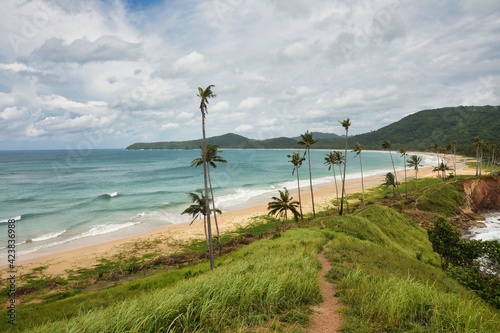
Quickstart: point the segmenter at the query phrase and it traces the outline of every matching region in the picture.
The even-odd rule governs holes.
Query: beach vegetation
[[[203,164],[204,159],[208,164],[207,171],[208,175],[209,185],[210,192],[212,205],[212,211],[214,215],[214,220],[216,229],[219,251],[221,251],[221,244],[219,226],[218,222],[217,215],[220,210],[216,209],[215,204],[215,200],[212,183],[211,181],[210,168],[217,169],[217,163],[227,163],[227,160],[218,154],[223,152],[218,149],[218,145],[213,145],[207,144],[207,149],[205,159],[201,156],[200,158],[195,159],[191,162],[191,166],[197,167]]]
[[[476,176],[482,175],[482,171],[483,167],[482,168],[483,158],[483,148],[485,144],[485,143],[479,136],[475,136],[477,137],[474,137],[474,146],[476,154],[475,156],[476,160]]]
[[[295,221],[299,221],[298,220],[300,213],[297,209],[299,205],[299,201],[294,201],[292,196],[290,196],[288,189],[284,188],[284,191],[279,190],[279,197],[272,197],[272,201],[268,203],[268,211],[269,209],[268,215],[280,217],[285,217],[284,222],[288,222],[288,211],[290,211],[294,217]]]
[[[298,143],[301,145],[305,145],[307,153],[308,162],[309,170],[309,179],[311,196],[312,206],[313,218],[317,217],[316,216],[315,206],[314,201],[314,194],[312,180],[311,158],[310,154],[310,150],[311,146],[317,142],[314,138],[313,140],[313,134],[307,130],[304,134],[301,134],[301,139]]]
[[[362,195],[362,202],[363,206],[365,205],[365,201],[364,192],[365,194],[364,186],[363,171],[362,164],[362,160],[361,153],[363,149],[363,145],[359,143],[356,143],[354,146],[353,152],[357,153],[356,154],[355,156],[359,156],[360,166],[361,177]]]
[[[390,186],[392,188],[393,194],[394,195],[395,195],[395,191],[396,185],[395,175],[393,173],[389,172],[385,175],[385,178],[384,185],[388,187]]]
[[[299,169],[305,159],[305,152],[301,157],[300,152],[294,152],[290,155],[286,156],[290,159],[289,162],[293,164],[292,175],[296,172],[297,182],[297,188],[299,200],[299,208],[301,220],[303,223],[303,215],[302,206],[301,193],[300,184]]]
[[[342,180],[342,171],[341,166],[344,160],[344,158],[342,152],[338,151],[333,151],[328,153],[327,153],[325,157],[324,158],[324,163],[328,168],[328,170],[332,170],[333,172],[335,186],[336,196],[336,205],[338,210],[340,206],[339,203],[339,193],[336,174],[335,171],[335,166],[338,165],[339,167],[339,174]]]
[[[215,93],[213,93],[212,89],[215,85],[209,85],[204,89],[198,86],[198,95],[197,95],[200,99],[200,108],[202,119],[202,151],[203,167],[204,189],[204,194],[205,198],[210,198],[209,189],[209,175],[207,158],[208,154],[208,150],[206,134],[205,123],[205,119],[208,112],[207,110],[207,106],[209,102],[209,99],[217,97]],[[206,220],[207,240],[210,266],[212,270],[214,266],[214,256],[212,240],[212,232],[210,214],[206,214]],[[210,209],[209,206],[210,199],[205,201],[205,210],[207,213]]]
[[[394,188],[397,188],[399,184],[398,185],[397,175],[394,162],[392,155],[392,144],[389,140],[385,139],[384,139],[382,143],[382,147],[384,150],[388,150],[390,155],[391,161],[393,168],[393,173],[392,173],[394,180],[393,184]]]
[[[342,183],[341,202],[339,211],[339,215],[343,214],[344,203],[345,195],[346,197],[345,187],[347,160],[348,138],[348,132],[351,125],[350,119],[348,118],[340,122],[342,126],[345,130],[345,146],[344,157],[345,155],[344,162],[344,168],[342,176]]]
[[[399,149],[400,156],[403,158],[404,174],[405,193],[405,198],[408,199],[408,191],[407,172],[407,166],[406,162],[407,150],[403,147]]]
[[[406,159],[407,166],[414,169],[415,173],[415,187],[417,190],[418,186],[418,171],[420,166],[421,168],[422,164],[422,157],[417,155],[411,155],[409,159],[407,161]]]

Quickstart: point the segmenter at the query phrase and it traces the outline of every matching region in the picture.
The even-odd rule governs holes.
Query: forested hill
[[[392,144],[393,148],[404,147],[409,150],[416,150],[425,151],[430,149],[433,144],[448,145],[457,142],[457,152],[466,152],[472,147],[474,138],[478,135],[484,142],[500,142],[500,106],[461,106],[436,109],[424,110],[408,116],[394,123],[371,132],[349,137],[350,147],[356,142],[361,143],[365,149],[381,149],[382,141],[388,139]],[[250,148],[298,148],[298,137],[291,138],[283,137],[264,140],[254,140],[235,134],[230,133],[224,135],[208,138],[208,143],[218,145],[222,148],[237,148],[241,149]],[[125,149],[198,149],[201,145],[201,139],[196,140],[167,142],[137,143],[131,145]],[[321,149],[339,149],[345,146],[345,138],[338,135],[326,133],[317,133],[310,129],[317,142],[311,147]]]

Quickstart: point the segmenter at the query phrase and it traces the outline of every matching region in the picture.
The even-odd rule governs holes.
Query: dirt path
[[[341,307],[340,300],[335,295],[336,290],[334,285],[327,281],[326,276],[332,266],[325,256],[323,251],[317,255],[322,267],[318,276],[323,302],[320,304],[312,308],[314,313],[311,318],[309,329],[309,333],[334,333],[339,332],[342,325],[341,315],[339,311]]]

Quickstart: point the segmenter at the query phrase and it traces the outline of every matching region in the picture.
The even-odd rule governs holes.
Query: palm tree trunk
[[[364,188],[364,182],[363,175],[362,162],[361,153],[359,154],[360,162],[361,177],[362,193],[362,201],[364,207],[365,205]]]
[[[346,131],[346,141],[344,159],[344,170],[342,180],[342,185],[341,204],[339,214],[340,215],[344,214],[343,213],[343,208],[345,193],[345,178],[347,160],[347,156],[348,140],[347,129]]]
[[[313,214],[314,219],[315,217],[315,209],[314,198],[312,180],[311,163],[310,153],[310,149],[308,147],[307,151],[308,155],[309,169],[309,178],[311,195]]]
[[[334,179],[336,190],[337,208],[339,204],[338,188],[336,176],[335,170],[335,166],[332,167],[334,178]]]
[[[213,270],[214,268],[214,257],[212,239],[212,234],[210,216],[209,194],[208,185],[208,176],[207,153],[207,147],[205,127],[205,110],[202,110],[202,142],[203,165],[204,179],[205,201],[205,209],[207,213],[207,236],[208,246],[210,265],[210,269]]]
[[[219,255],[222,255],[221,250],[222,252],[221,243],[219,229],[217,217],[217,215],[215,203],[215,198],[213,192],[213,188],[211,183],[210,168],[209,166],[207,169],[208,174],[209,186],[211,195],[212,205],[214,217],[215,224],[216,228],[217,236],[219,251]]]
[[[403,155],[404,157],[404,167],[405,183],[405,195],[407,200],[408,198],[408,189],[407,176],[407,172],[405,158],[406,160],[405,156],[407,155]]]
[[[393,187],[397,187],[398,184],[396,171],[395,170],[395,166],[392,155],[391,150],[389,150],[390,155],[393,168],[394,174],[394,180],[395,186]],[[398,193],[399,191],[399,186],[398,188]]]
[[[301,193],[300,189],[299,172],[298,167],[296,167],[297,179],[298,187],[299,205],[301,218],[301,222],[303,222],[303,213],[302,208]]]

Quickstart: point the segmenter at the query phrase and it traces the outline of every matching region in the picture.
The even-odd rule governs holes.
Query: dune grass
[[[247,246],[222,260],[217,269],[187,280],[180,281],[171,287],[143,293],[132,298],[117,302],[105,308],[88,311],[67,320],[61,320],[34,328],[27,332],[212,332],[239,331],[274,320],[279,322],[281,317],[286,322],[307,323],[307,305],[318,303],[321,298],[316,277],[318,268],[317,251],[328,240],[323,231],[311,230],[292,230],[272,239],[265,239]]]

